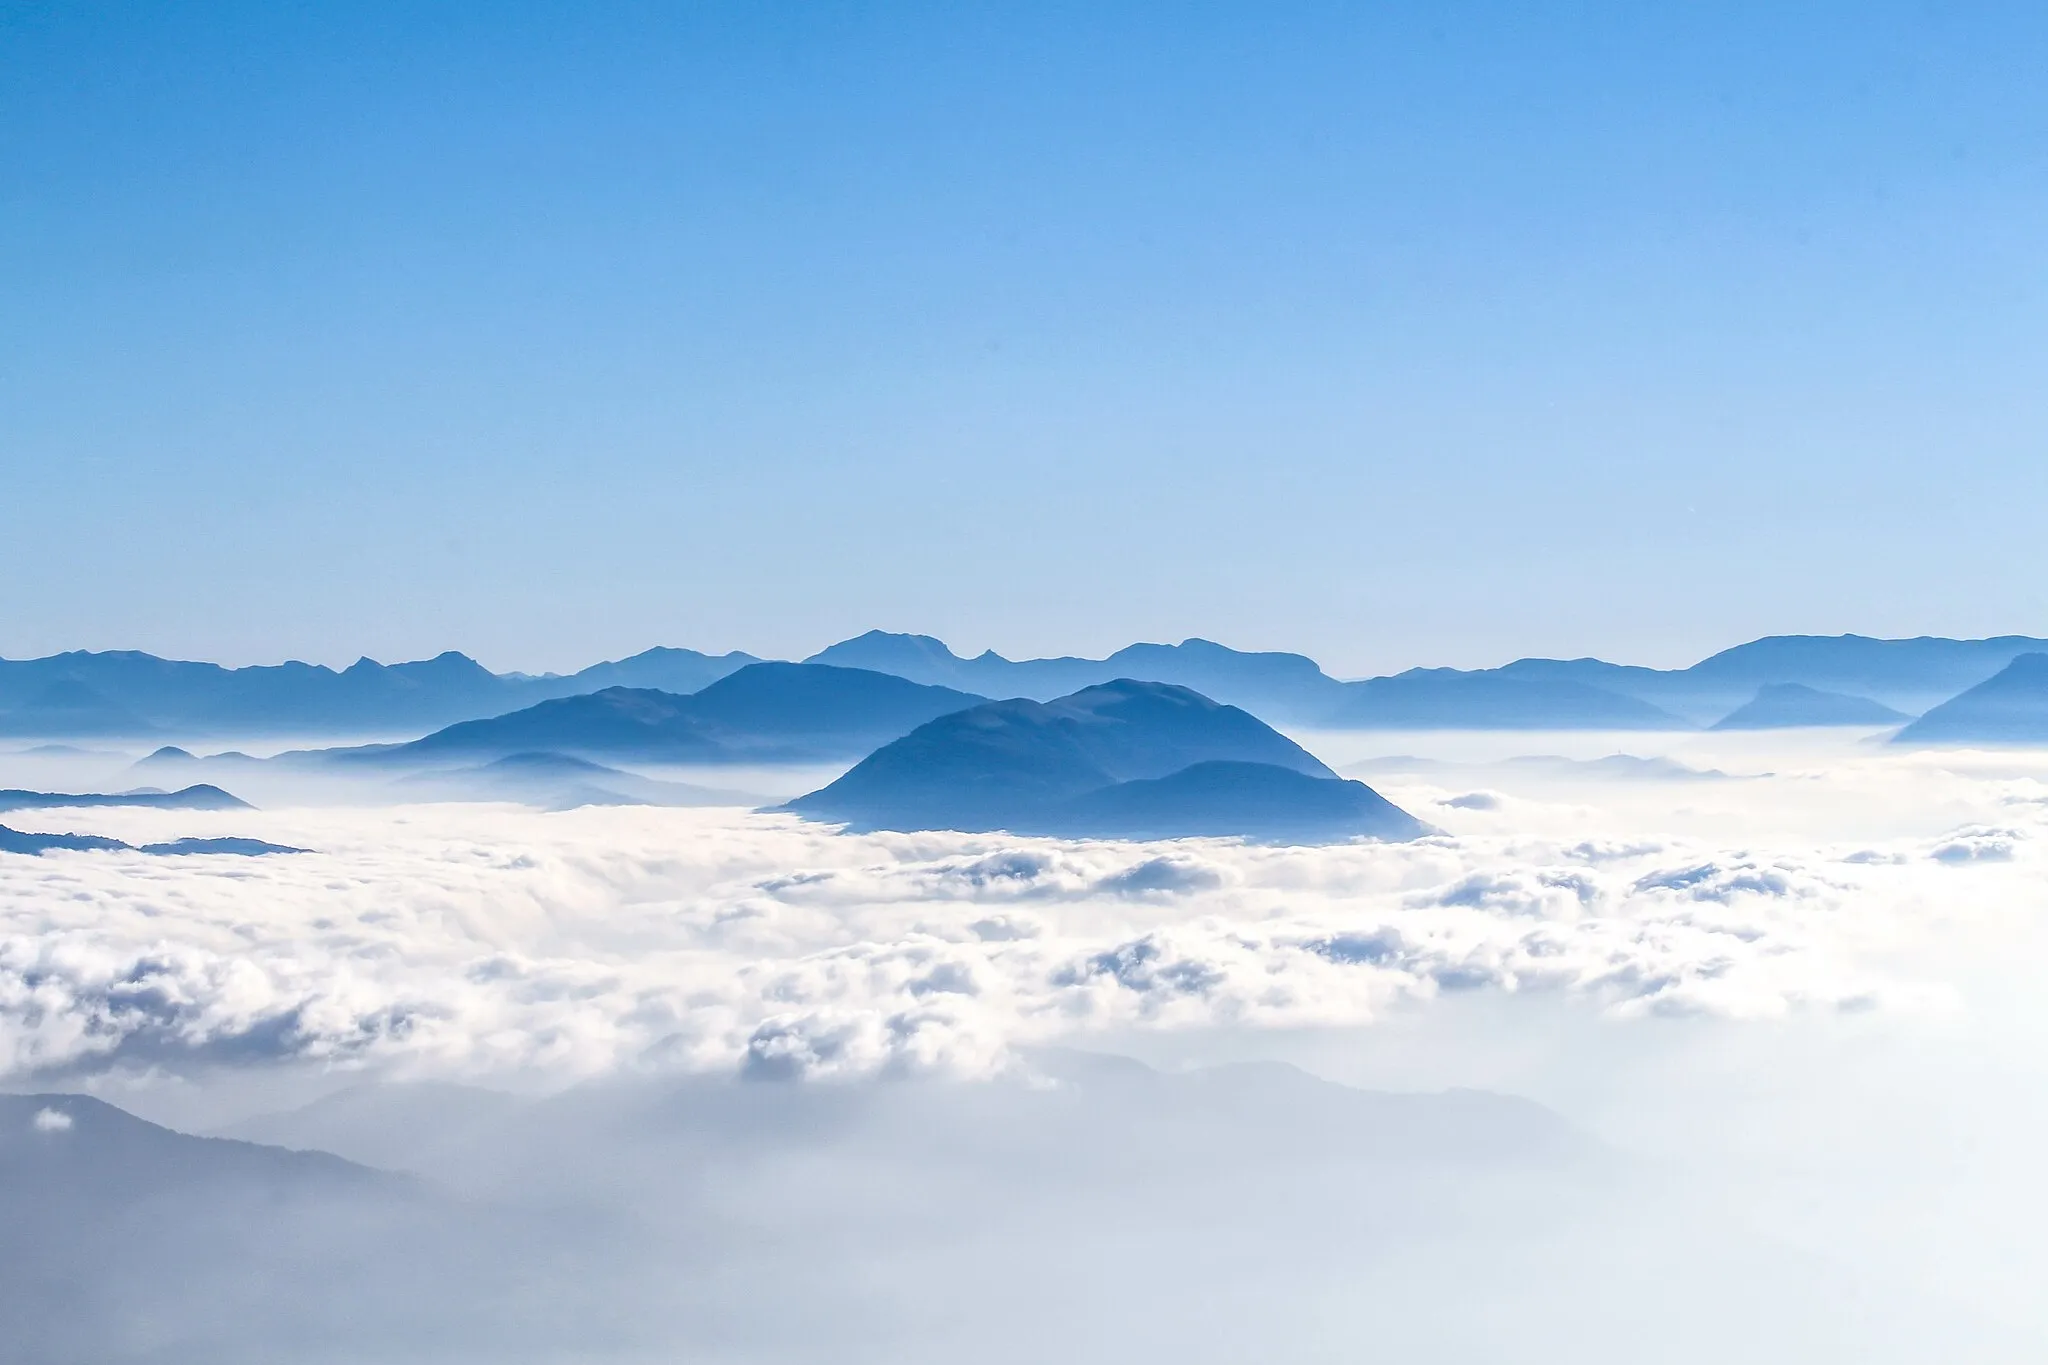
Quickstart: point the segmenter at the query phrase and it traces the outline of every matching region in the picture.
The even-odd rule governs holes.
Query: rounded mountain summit
[[[879,749],[834,783],[784,806],[785,810],[862,829],[991,831],[1096,838],[1242,837],[1274,842],[1328,842],[1353,838],[1410,839],[1428,828],[1362,783],[1341,779],[1300,746],[1248,713],[1178,685],[1118,678],[1048,702],[1020,698],[986,703],[936,718]]]

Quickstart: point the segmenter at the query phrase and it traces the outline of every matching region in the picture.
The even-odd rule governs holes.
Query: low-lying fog
[[[1443,831],[1415,844],[1283,849],[1202,840],[1142,845],[944,834],[851,836],[738,807],[390,805],[305,775],[220,782],[260,810],[15,809],[0,823],[141,842],[231,834],[312,851],[246,858],[105,851],[0,856],[0,1072],[17,1098],[0,1098],[0,1319],[35,1360],[1359,1361],[2034,1360],[2046,1359],[2048,1007],[2037,986],[2048,906],[2048,753],[1898,753],[1855,733],[1768,735],[1300,735],[1313,750]],[[117,790],[138,754],[0,754],[0,787]],[[375,1169],[190,1142],[62,1094],[92,1096],[168,1128],[332,1153]],[[831,774],[642,774],[785,797]]]

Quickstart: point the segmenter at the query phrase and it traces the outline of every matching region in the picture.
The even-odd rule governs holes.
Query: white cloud
[[[492,806],[230,813],[233,831],[318,850],[290,858],[161,861],[127,853],[0,857],[0,1075],[130,1062],[313,1060],[459,1076],[532,1069],[571,1076],[646,1065],[844,1075],[901,1070],[977,1073],[1000,1066],[1010,1048],[1130,1028],[1356,1026],[1444,992],[1561,993],[1615,1012],[1742,1016],[1911,1004],[1939,996],[1942,981],[1917,970],[1909,944],[1930,901],[1989,925],[2033,895],[2038,783],[1898,760],[1741,783],[1739,798],[1629,782],[1598,806],[1579,783],[1563,805],[1532,789],[1468,811],[1421,788],[1390,794],[1473,827],[1409,844],[1283,850],[1213,841],[1134,845],[946,834],[847,836],[790,819],[726,810],[599,808],[549,814]],[[194,813],[108,812],[91,827],[129,839],[202,832]],[[1944,829],[1898,816],[1913,792]]]
[[[69,1131],[73,1126],[73,1119],[68,1113],[52,1108],[41,1108],[32,1116],[31,1125],[34,1131],[42,1133],[55,1133]]]

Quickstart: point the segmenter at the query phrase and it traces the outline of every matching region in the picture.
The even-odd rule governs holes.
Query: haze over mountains
[[[1763,685],[1753,699],[1721,719],[1711,728],[1725,730],[1842,726],[1880,727],[1902,723],[1911,718],[1906,714],[1867,698],[1822,690],[1799,683],[1778,683]]]
[[[152,733],[323,734],[434,728],[464,719],[504,713],[543,700],[619,686],[692,693],[757,659],[741,653],[713,656],[686,649],[658,648],[560,677],[494,674],[460,653],[449,651],[429,660],[387,665],[365,658],[341,671],[304,663],[228,668],[212,663],[167,660],[136,651],[72,652],[31,660],[0,660],[0,735],[47,736],[147,735]]]
[[[1897,724],[1986,681],[2023,654],[2048,650],[2048,640],[2018,635],[1979,640],[1772,636],[1721,652],[1685,669],[1655,670],[1590,659],[1524,659],[1482,670],[1422,668],[1356,682],[1333,678],[1302,654],[1239,651],[1205,640],[1133,645],[1104,658],[1009,659],[991,652],[963,659],[934,637],[872,631],[821,650],[804,663],[890,675],[966,699],[1051,699],[1121,677],[1181,685],[1284,726],[1339,729],[1668,729]],[[676,757],[759,748],[760,718],[714,715],[717,692],[655,725],[652,711],[674,706],[651,695],[696,696],[760,659],[660,647],[564,676],[495,675],[459,653],[389,666],[365,660],[340,671],[300,663],[233,669],[127,652],[63,654],[25,662],[0,660],[0,735],[50,737],[419,734],[617,689],[649,695],[586,703],[591,735],[638,707],[641,727]],[[825,723],[812,751],[858,751],[862,737]],[[530,747],[477,739],[480,749],[501,757]],[[1766,691],[1792,686],[1828,697]],[[471,739],[450,737],[436,742],[452,748]]]
[[[1445,1258],[1446,1237],[1468,1246],[1515,1221],[1488,1211],[1536,1197],[1548,1208],[1625,1207],[1643,1191],[1617,1188],[1603,1149],[1551,1110],[1491,1093],[1394,1094],[1348,1089],[1275,1064],[1161,1073],[1117,1058],[1051,1055],[1037,1067],[1057,1084],[814,1086],[668,1078],[656,1083],[591,1085],[536,1099],[458,1086],[364,1085],[310,1106],[232,1124],[233,1137],[181,1133],[81,1094],[0,1095],[0,1309],[12,1358],[58,1365],[111,1361],[444,1360],[418,1343],[460,1343],[465,1361],[682,1360],[718,1356],[764,1363],[816,1360],[826,1340],[852,1344],[825,1354],[861,1362],[1128,1358],[1141,1337],[1188,1359],[1198,1333],[1169,1309],[1212,1243],[1282,1261],[1295,1288],[1283,1305],[1263,1289],[1243,1305],[1269,1334],[1323,1302],[1359,1302],[1361,1270],[1379,1256]],[[1008,1313],[1003,1347],[926,1343],[934,1300]],[[1374,1231],[1333,1274],[1312,1206]],[[845,1273],[844,1247],[867,1244],[878,1216],[887,1234],[855,1283]],[[1122,1305],[1068,1350],[1073,1320],[1106,1294]],[[1076,1248],[1067,1229],[1093,1218],[1105,1230]]]

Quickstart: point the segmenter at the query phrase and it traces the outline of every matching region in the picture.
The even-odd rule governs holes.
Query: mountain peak
[[[1408,837],[1421,827],[1360,784],[1347,784],[1305,750],[1251,715],[1177,684],[1117,678],[1048,702],[1010,698],[939,717],[878,750],[837,781],[788,805],[796,813],[870,828],[1006,830],[1094,837],[1168,837],[1235,834],[1260,838],[1377,835]]]

